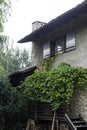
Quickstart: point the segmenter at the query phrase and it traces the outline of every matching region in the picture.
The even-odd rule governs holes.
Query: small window
[[[50,55],[50,43],[48,42],[46,43],[44,43],[43,48],[43,58],[48,58]]]
[[[60,38],[57,40],[56,40],[55,53],[56,54],[60,54],[64,53],[65,49],[65,38],[63,37],[61,38]]]
[[[75,33],[73,31],[72,33],[68,33],[66,36],[66,51],[69,51],[75,49]]]
[[[55,54],[55,42],[56,44],[55,40],[54,40],[50,42],[50,48],[51,56],[52,58]]]

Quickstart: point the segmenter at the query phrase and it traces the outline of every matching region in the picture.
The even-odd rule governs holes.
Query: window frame
[[[45,59],[49,57],[50,57],[50,50],[51,52],[50,46],[50,42],[45,42],[43,45],[43,59]]]
[[[71,32],[66,34],[66,52],[72,51],[71,51],[76,49],[76,33],[75,32]],[[69,47],[67,47],[67,42],[68,42],[68,44],[70,44],[71,43],[71,46],[69,45]],[[72,39],[69,38],[69,37],[72,37]],[[72,35],[70,36],[70,35]],[[69,39],[68,39],[69,38]]]
[[[64,36],[62,37],[61,37],[56,40],[55,51],[55,55],[60,54],[61,54],[65,53],[66,45],[65,40],[65,36]],[[60,50],[60,48],[61,48],[61,49]]]
[[[65,35],[54,40],[46,42],[43,44],[43,59],[44,59],[55,56],[56,55],[63,54],[76,49],[76,33],[74,32],[70,32]],[[63,43],[63,45],[61,46],[58,46],[62,48],[60,51],[55,51],[59,48],[57,48],[58,44],[57,42],[60,41],[59,44],[60,45]],[[70,47],[70,44],[68,48],[67,46],[67,42],[70,42],[68,43],[69,45],[71,41],[72,43]],[[71,40],[69,37],[71,34]],[[46,52],[47,51],[49,52]],[[46,53],[48,54],[45,54]]]

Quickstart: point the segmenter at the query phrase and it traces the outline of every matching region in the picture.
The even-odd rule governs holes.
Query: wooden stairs
[[[70,130],[87,130],[87,123],[86,122],[82,117],[70,118],[69,117],[66,113],[65,115],[65,119],[68,124],[70,128]]]

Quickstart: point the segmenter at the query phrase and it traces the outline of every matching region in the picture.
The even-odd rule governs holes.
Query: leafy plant
[[[23,89],[24,87],[23,92],[24,98],[28,99],[26,100],[39,101],[49,103],[51,104],[53,110],[55,110],[59,108],[62,104],[64,104],[68,105],[70,103],[70,99],[71,99],[73,93],[74,87],[85,87],[86,89],[87,83],[87,69],[86,69],[79,67],[72,67],[68,64],[64,63],[59,66],[50,70],[51,71],[45,72],[47,71],[41,72],[36,72],[32,75],[26,78],[25,82],[22,85]]]

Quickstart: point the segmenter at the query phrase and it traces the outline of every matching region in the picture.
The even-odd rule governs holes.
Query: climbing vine
[[[51,70],[53,64],[56,58],[57,57],[50,57],[44,60],[44,70],[47,71]]]
[[[51,70],[52,67],[54,62],[55,62],[56,56],[52,57],[50,57],[46,59],[42,60],[39,59],[39,65],[42,69],[43,71],[47,71]]]
[[[23,89],[24,88],[23,92],[24,98],[26,98],[28,100],[44,102],[52,104],[51,105],[53,110],[55,110],[59,108],[62,104],[64,104],[68,105],[70,103],[70,99],[71,99],[73,93],[74,87],[85,87],[86,89],[87,83],[87,69],[86,69],[79,67],[71,67],[69,64],[63,63],[61,65],[57,67],[46,72],[47,71],[41,72],[37,71],[32,75],[26,78],[25,82],[22,85]]]

